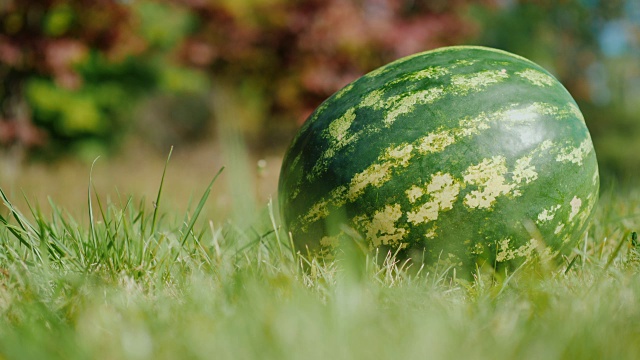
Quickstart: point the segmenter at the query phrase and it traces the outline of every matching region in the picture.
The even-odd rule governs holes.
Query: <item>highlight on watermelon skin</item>
[[[330,97],[313,112],[300,129],[285,155],[279,180],[279,203],[284,224],[299,251],[330,257],[342,237],[360,236],[368,248],[394,251],[401,257],[442,265],[471,269],[488,264],[496,268],[512,268],[535,255],[554,257],[568,252],[583,234],[597,202],[599,187],[598,165],[590,135],[578,106],[563,85],[543,68],[520,56],[496,49],[473,46],[454,46],[416,54],[385,65],[354,81]]]

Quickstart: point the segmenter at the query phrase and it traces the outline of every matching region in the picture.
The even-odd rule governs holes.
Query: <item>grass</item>
[[[199,201],[181,217],[159,211],[163,187],[168,187],[163,173],[154,209],[129,197],[105,201],[90,185],[86,221],[79,221],[51,201],[45,210],[23,198],[26,208],[18,208],[2,191],[0,217],[0,359],[302,359],[428,358],[441,359],[541,359],[640,358],[640,254],[631,236],[640,226],[640,191],[605,192],[587,236],[562,266],[551,269],[531,263],[504,278],[481,273],[472,282],[454,278],[446,268],[429,271],[411,268],[388,257],[383,263],[347,244],[336,262],[328,263],[313,262],[293,251],[289,238],[282,231],[271,202],[251,217],[256,219],[247,225],[237,221],[212,222],[201,215],[207,198],[216,185],[217,174],[203,190]]]

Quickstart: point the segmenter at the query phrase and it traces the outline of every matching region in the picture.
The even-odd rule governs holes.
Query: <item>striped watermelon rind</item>
[[[330,254],[346,231],[345,225],[359,233],[373,249],[380,247],[398,250],[402,256],[422,258],[426,263],[474,267],[481,263],[511,266],[531,257],[541,245],[549,255],[565,254],[583,234],[598,199],[599,179],[597,162],[590,135],[578,106],[565,88],[547,71],[525,58],[500,50],[474,46],[454,46],[421,53],[403,58],[373,71],[349,84],[321,104],[302,126],[284,157],[279,184],[279,200],[283,221],[298,248],[322,255]]]

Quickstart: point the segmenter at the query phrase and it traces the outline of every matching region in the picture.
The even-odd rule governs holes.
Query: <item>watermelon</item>
[[[496,49],[474,46],[454,46],[428,51],[403,58],[379,68],[352,82],[331,96],[310,115],[293,140],[284,157],[279,180],[279,203],[283,222],[298,250],[320,256],[331,256],[342,238],[356,236],[364,240],[371,250],[380,249],[430,264],[473,269],[477,266],[513,267],[540,253],[558,258],[572,249],[584,233],[597,201],[599,188],[598,164],[590,135],[578,105],[561,83],[542,67],[520,56]]]

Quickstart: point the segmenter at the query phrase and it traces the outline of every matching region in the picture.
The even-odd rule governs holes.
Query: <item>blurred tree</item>
[[[128,128],[133,110],[141,99],[153,92],[176,92],[201,90],[207,86],[203,76],[194,76],[193,71],[173,64],[170,54],[190,29],[193,20],[188,12],[166,2],[138,1],[131,4],[113,0],[44,0],[35,2],[19,1],[3,2],[0,8],[0,76],[3,80],[0,90],[0,146],[19,148],[40,147],[38,154],[48,156],[70,151],[89,157],[113,147]]]
[[[215,2],[199,0],[174,0],[192,10],[198,20],[198,25],[181,46],[181,57],[185,63],[207,70],[224,89],[235,89],[243,104],[254,108],[253,122],[241,125],[251,134],[266,134],[267,145],[281,145],[286,142],[294,128],[321,102],[340,88],[361,75],[396,58],[435,47],[459,43],[478,30],[464,15],[465,9],[471,1],[461,0],[452,1],[366,0],[355,1],[345,0],[220,0]]]
[[[0,145],[5,147],[42,145],[46,138],[50,140],[74,136],[78,134],[95,135],[108,134],[109,123],[100,116],[100,106],[91,101],[91,94],[83,91],[88,85],[78,69],[79,65],[98,61],[99,57],[113,50],[131,37],[127,32],[129,16],[125,8],[117,3],[108,1],[59,1],[50,0],[37,2],[5,1],[0,9],[0,23],[3,27],[0,37],[0,76],[3,80],[0,90]],[[110,89],[94,89],[103,92],[99,97],[104,97]]]

